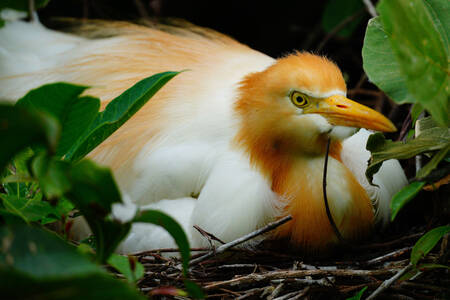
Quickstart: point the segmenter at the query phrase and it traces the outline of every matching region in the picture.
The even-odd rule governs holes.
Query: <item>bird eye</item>
[[[295,91],[291,93],[290,98],[293,104],[301,108],[301,107],[305,107],[309,103],[306,95],[296,91]]]

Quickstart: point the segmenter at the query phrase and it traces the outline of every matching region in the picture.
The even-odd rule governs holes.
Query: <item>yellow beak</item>
[[[341,95],[334,95],[319,101],[317,105],[313,105],[309,108],[304,108],[304,113],[316,113],[320,114],[327,119],[330,124],[337,125],[369,129],[386,132],[393,132],[397,130],[391,121],[376,111],[349,99]]]

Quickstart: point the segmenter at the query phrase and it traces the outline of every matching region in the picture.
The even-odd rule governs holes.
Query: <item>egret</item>
[[[322,187],[325,159],[328,153],[326,190],[331,216],[340,234],[347,240],[359,239],[369,234],[376,224],[385,224],[389,217],[389,200],[407,182],[399,162],[393,160],[386,162],[374,178],[375,186],[369,184],[364,175],[370,153],[364,147],[371,130],[389,132],[396,130],[393,124],[381,114],[346,97],[346,84],[339,68],[327,58],[306,52],[294,52],[276,60],[217,32],[192,25],[151,27],[122,22],[91,21],[80,27],[77,35],[57,32],[46,28],[38,23],[9,22],[0,31],[0,98],[14,100],[24,95],[28,90],[49,82],[63,81],[90,86],[86,93],[101,98],[103,108],[108,102],[138,81],[155,73],[170,70],[184,70],[161,89],[140,111],[89,155],[97,162],[111,167],[125,201],[124,205],[114,207],[114,217],[124,220],[133,216],[136,210],[159,209],[174,217],[184,228],[193,247],[205,246],[207,242],[192,226],[197,226],[226,242],[235,239],[284,216],[290,215],[294,219],[261,238],[287,241],[295,250],[320,251],[340,243],[326,212]],[[125,253],[174,246],[173,240],[162,228],[146,224],[136,224],[118,250]],[[79,235],[89,233],[81,222],[75,226]]]

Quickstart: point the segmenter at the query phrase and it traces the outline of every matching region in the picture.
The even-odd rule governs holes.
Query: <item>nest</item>
[[[414,233],[401,236],[390,236],[388,241],[380,242],[373,242],[340,250],[325,258],[309,258],[274,250],[250,249],[231,247],[219,254],[210,249],[192,249],[193,254],[189,271],[189,279],[197,283],[204,291],[207,299],[344,299],[354,296],[365,288],[362,299],[371,299],[375,296],[379,299],[446,299],[450,294],[450,280],[447,269],[434,269],[426,271],[420,271],[408,280],[401,280],[401,277],[412,270],[409,259],[410,253],[415,243],[425,232],[424,227]],[[186,299],[181,296],[169,296],[165,287],[175,287],[183,289],[183,276],[177,256],[178,249],[158,249],[137,254],[138,260],[145,266],[145,276],[138,284],[140,291],[154,299]],[[449,265],[447,244],[448,235],[435,250],[426,256],[422,263],[442,264]]]

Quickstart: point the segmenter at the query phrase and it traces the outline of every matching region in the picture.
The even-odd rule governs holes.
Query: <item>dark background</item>
[[[351,36],[345,39],[333,34],[321,50],[317,48],[327,37],[328,33],[322,27],[322,16],[328,0],[304,1],[216,1],[200,0],[196,1],[164,0],[137,0],[121,1],[99,0],[51,0],[46,8],[40,10],[40,17],[44,23],[49,21],[52,17],[65,16],[80,18],[94,18],[122,20],[133,20],[144,17],[157,18],[175,17],[184,19],[197,25],[211,28],[231,36],[239,41],[273,57],[278,57],[296,50],[305,50],[326,55],[337,63],[346,75],[349,89],[357,84],[363,72],[361,53],[365,29],[369,16],[363,8],[359,13],[360,17],[357,28]]]

